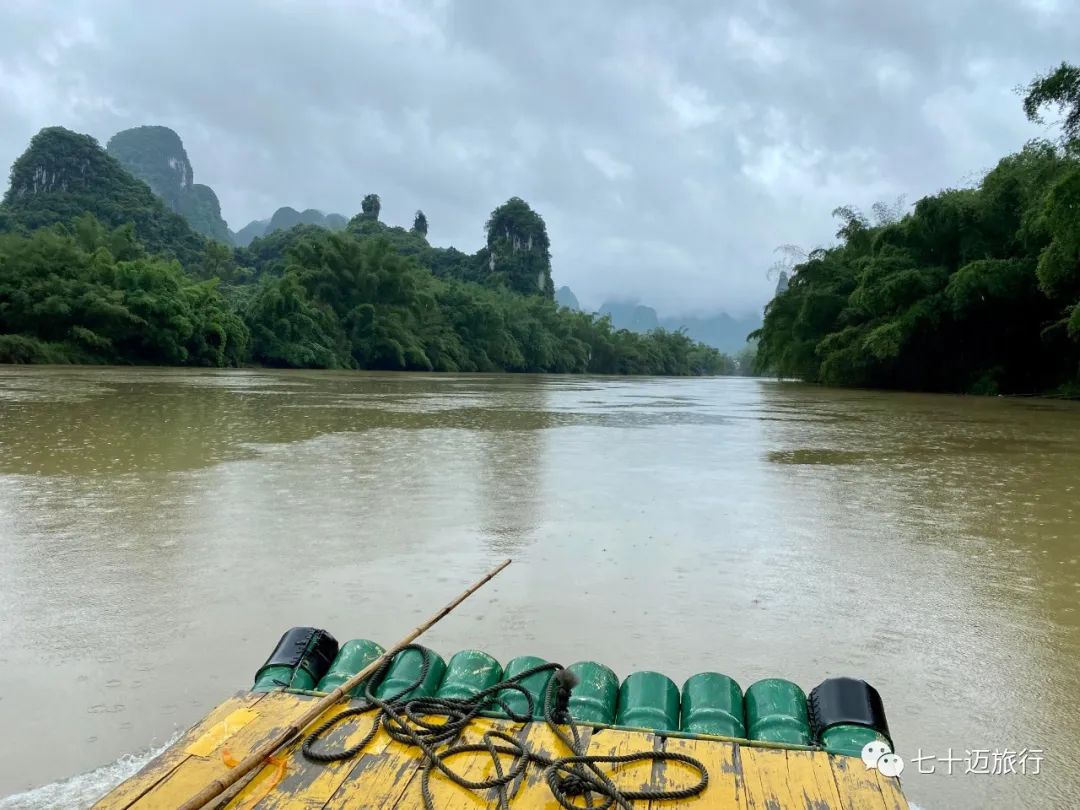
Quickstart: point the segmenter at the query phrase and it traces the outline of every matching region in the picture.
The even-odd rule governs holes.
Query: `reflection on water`
[[[393,641],[495,559],[513,555],[516,564],[436,629],[428,640],[443,653],[477,645],[503,660],[527,652],[562,661],[601,659],[624,675],[636,668],[659,668],[678,680],[703,669],[720,669],[747,685],[761,676],[788,676],[808,688],[831,674],[863,675],[882,691],[901,755],[960,753],[968,749],[1042,748],[1046,757],[1039,777],[905,774],[905,789],[925,808],[1072,806],[1080,789],[1080,772],[1071,757],[1080,728],[1078,487],[1080,483],[1080,408],[1066,403],[843,392],[746,380],[635,380],[509,376],[379,375],[315,372],[4,368],[0,373],[0,719],[0,796],[98,768],[164,739],[248,682],[284,627],[321,624],[339,636]],[[11,801],[76,806],[115,767]]]

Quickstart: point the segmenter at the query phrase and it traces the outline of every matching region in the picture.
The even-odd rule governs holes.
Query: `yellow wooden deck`
[[[580,727],[590,753],[605,754],[653,750],[677,751],[691,754],[706,765],[710,783],[702,795],[685,801],[653,801],[650,810],[796,810],[908,810],[897,781],[865,768],[860,759],[813,751],[769,749],[719,740],[677,738],[641,731]],[[215,709],[165,752],[98,802],[96,810],[173,810],[217,777],[304,711],[313,697],[275,692],[238,694]],[[305,761],[295,744],[283,750],[278,764],[269,763],[239,791],[207,806],[216,808],[313,810],[353,808],[417,808],[422,807],[416,750],[395,742],[381,730],[364,752],[352,760],[326,765]],[[696,772],[677,763],[642,763],[621,768],[612,775],[616,783],[629,789],[647,786],[681,787],[696,782]],[[481,719],[471,725],[461,741],[474,743],[488,727],[501,727],[524,739],[528,747],[557,757],[570,754],[543,722],[522,726],[509,721]],[[510,794],[512,808],[560,810],[538,769],[531,767]],[[480,796],[435,773],[431,781],[438,807],[465,810],[493,806],[493,796]],[[327,748],[336,749],[356,743],[371,726],[371,715],[340,725],[324,738]],[[487,754],[450,760],[455,770],[472,779],[494,773]],[[343,705],[330,710],[319,722],[340,711]]]

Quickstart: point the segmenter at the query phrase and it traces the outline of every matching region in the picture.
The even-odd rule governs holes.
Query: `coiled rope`
[[[648,751],[616,756],[586,755],[579,731],[568,710],[568,701],[577,677],[556,663],[539,665],[465,698],[409,697],[425,680],[431,665],[431,651],[412,643],[401,650],[417,650],[422,656],[420,672],[413,683],[385,700],[374,694],[390,667],[389,658],[364,683],[363,704],[339,713],[310,733],[301,746],[303,756],[312,761],[326,763],[353,758],[363,751],[382,727],[393,740],[419,748],[422,753],[421,792],[426,810],[436,808],[429,781],[435,769],[460,786],[475,791],[496,790],[500,810],[509,809],[509,787],[533,764],[544,768],[544,778],[557,802],[566,809],[610,810],[613,806],[629,810],[635,800],[659,801],[685,799],[699,795],[708,785],[708,771],[698,759],[676,752]],[[479,744],[454,743],[472,720],[484,712],[498,708],[516,723],[531,723],[535,709],[532,694],[520,683],[536,673],[553,671],[544,700],[544,718],[550,728],[575,755],[552,759],[528,748],[522,741],[502,730],[486,730]],[[599,766],[617,766],[643,761],[683,763],[700,773],[699,782],[686,788],[622,790]],[[346,720],[377,711],[372,727],[359,743],[343,750],[329,751],[316,746],[326,733]],[[471,780],[454,771],[446,762],[454,757],[474,753],[488,753],[496,773],[489,779]],[[527,714],[517,714],[500,695],[508,690],[525,695]],[[505,769],[500,754],[511,757],[510,767]],[[432,722],[431,716],[446,718],[441,722]],[[574,803],[579,797],[585,804]]]

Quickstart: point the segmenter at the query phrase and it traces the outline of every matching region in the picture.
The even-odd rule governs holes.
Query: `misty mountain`
[[[131,224],[138,240],[152,253],[173,256],[188,268],[199,264],[206,249],[206,240],[192,229],[184,218],[168,208],[146,183],[132,175],[91,136],[76,133],[61,127],[51,127],[42,130],[33,137],[27,149],[14,163],[11,170],[11,182],[0,206],[0,219],[8,229],[26,231],[59,224],[69,224],[78,216],[89,213],[111,229]]]
[[[298,225],[313,225],[333,231],[344,230],[349,220],[342,215],[334,213],[326,214],[316,209],[307,209],[301,211],[285,206],[276,210],[270,219],[252,221],[232,235],[233,241],[238,247],[247,247],[254,239],[263,237],[279,230],[287,230]]]
[[[181,139],[175,131],[165,126],[141,126],[117,132],[108,142],[105,150],[130,173],[142,181],[175,212],[181,215],[197,233],[231,245],[230,232],[222,216],[219,201],[214,191],[209,186],[193,183],[193,169]]]
[[[700,316],[671,316],[661,319],[661,325],[665,328],[671,330],[683,329],[691,339],[704,343],[727,353],[734,354],[746,347],[748,335],[763,324],[760,316],[736,318],[722,312]]]
[[[555,300],[558,305],[569,309],[573,311],[581,311],[580,303],[573,292],[569,287],[564,285],[555,291]]]
[[[236,232],[232,233],[232,241],[238,247],[248,247],[252,241],[265,235],[270,221],[269,219],[252,221]]]
[[[659,316],[654,308],[631,301],[605,301],[599,309],[599,314],[610,316],[614,327],[642,333],[661,327],[670,331],[683,329],[690,338],[728,353],[736,353],[745,347],[747,335],[761,326],[761,317],[735,318],[723,312],[696,316]]]
[[[653,308],[633,302],[621,301],[604,301],[597,314],[609,316],[614,327],[622,329],[627,329],[634,332],[643,333],[656,329],[661,325],[656,312]]]

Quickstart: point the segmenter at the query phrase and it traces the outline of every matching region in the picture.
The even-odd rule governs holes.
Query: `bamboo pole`
[[[200,792],[181,805],[179,810],[197,810],[213,800],[276,752],[280,748],[293,740],[310,724],[335,704],[352,689],[371,675],[389,658],[395,655],[448,614],[472,594],[493,578],[511,563],[511,559],[507,559],[489,572],[430,618],[415,628],[390,649],[332,692],[320,699],[291,725],[254,751],[222,777],[205,786]]]

